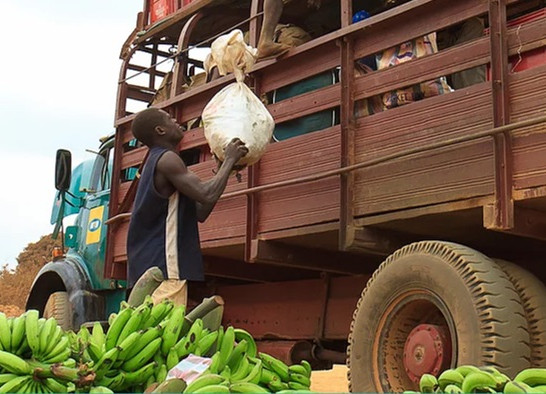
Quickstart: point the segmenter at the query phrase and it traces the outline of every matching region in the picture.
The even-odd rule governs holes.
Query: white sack
[[[224,150],[233,138],[239,138],[249,150],[248,154],[239,161],[237,165],[251,165],[258,161],[265,151],[271,139],[274,127],[274,122],[273,118],[264,105],[252,91],[242,82],[236,82],[225,87],[212,98],[203,111],[202,118],[204,126],[204,135],[212,151],[220,161],[224,162]]]
[[[243,82],[246,72],[250,71],[255,62],[257,54],[257,49],[247,45],[244,41],[244,36],[241,30],[234,30],[230,33],[219,37],[211,44],[211,52],[205,60],[205,69],[208,73],[216,65],[221,76],[234,72],[237,82]]]

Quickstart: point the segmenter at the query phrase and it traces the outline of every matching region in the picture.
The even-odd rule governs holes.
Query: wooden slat
[[[155,93],[151,93],[149,88],[145,87],[128,84],[127,87],[127,98],[145,102],[150,102],[153,98]]]
[[[145,147],[142,147],[130,151],[123,154],[121,164],[121,168],[122,170],[140,165],[146,154],[149,148]]]
[[[131,183],[132,182],[123,182],[119,187],[118,204],[121,204],[124,200],[127,193],[130,187]]]
[[[356,141],[356,162],[367,160],[410,149],[422,145],[444,140],[456,136],[472,134],[477,130],[481,130],[492,125],[491,112],[491,83],[483,83],[459,91],[430,98],[379,113],[371,116],[359,118],[357,122]]]
[[[546,186],[546,124],[542,123],[535,126],[514,131],[513,145],[514,163],[514,188],[519,189]],[[546,85],[546,64],[535,68],[510,75],[511,118],[513,122],[543,115],[546,107],[546,90],[539,88]]]
[[[491,139],[480,140],[417,155],[356,172],[356,216],[376,214],[382,212],[478,196],[492,192],[493,183],[492,144]],[[452,93],[428,99],[358,120],[356,135],[356,162],[407,150],[424,144],[469,134],[492,126],[490,84],[486,83]]]
[[[337,84],[296,96],[268,106],[268,110],[273,116],[276,124],[295,119],[331,108],[339,106],[341,97],[340,84]]]
[[[320,223],[339,219],[339,178],[331,178],[320,181],[259,193],[259,217],[258,226],[259,232],[264,232]],[[266,155],[262,158],[261,167],[258,183],[261,185],[311,174],[339,167],[340,143],[340,127],[333,128],[296,137],[286,141],[273,144],[269,147]]]

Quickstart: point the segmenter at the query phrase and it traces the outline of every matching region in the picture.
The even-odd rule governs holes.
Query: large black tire
[[[48,318],[52,317],[55,318],[59,326],[65,330],[69,330],[73,329],[72,324],[72,316],[68,293],[63,291],[59,291],[51,294],[48,299],[44,309],[44,317]]]
[[[543,368],[546,367],[546,287],[535,275],[523,268],[515,264],[501,260],[495,260],[500,267],[504,270],[514,285],[520,296],[524,309],[530,335],[531,355],[531,366]]]
[[[414,328],[424,324],[441,326],[449,332],[451,351],[446,361],[448,368],[463,364],[494,365],[510,376],[529,366],[530,352],[527,324],[520,298],[513,285],[501,268],[490,259],[478,252],[458,244],[434,241],[423,241],[406,246],[387,258],[373,275],[363,292],[355,310],[350,330],[347,365],[350,392],[401,392],[418,388],[416,382],[409,377],[404,364],[404,346]]]

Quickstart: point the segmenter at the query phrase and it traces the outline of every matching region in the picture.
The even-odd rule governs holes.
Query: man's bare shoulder
[[[162,155],[157,164],[157,169],[163,172],[170,172],[174,170],[185,170],[186,167],[183,161],[179,155],[172,151],[167,151]]]

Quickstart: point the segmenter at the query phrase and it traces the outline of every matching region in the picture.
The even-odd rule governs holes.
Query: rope
[[[191,49],[195,49],[200,47],[213,41],[217,38],[251,21],[264,14],[264,11],[250,17],[235,25],[223,31],[212,37],[202,41],[197,44],[181,50],[166,58],[134,74],[119,81],[118,83],[122,83],[127,81],[149,71],[154,68],[168,61],[180,56],[185,53],[190,51]]]

